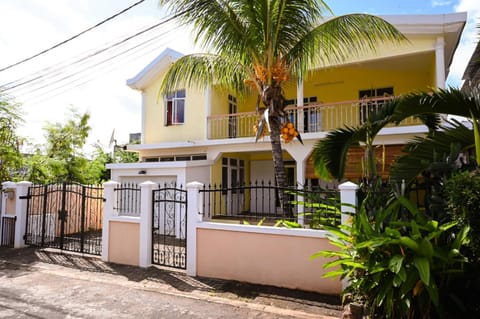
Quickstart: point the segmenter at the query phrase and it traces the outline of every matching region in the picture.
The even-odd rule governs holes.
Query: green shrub
[[[432,318],[446,315],[440,298],[444,296],[442,292],[456,273],[462,273],[462,267],[466,260],[460,253],[461,248],[465,245],[468,232],[468,226],[453,233],[456,222],[441,223],[428,219],[407,199],[400,197],[377,206],[373,214],[362,204],[351,225],[325,226],[331,233],[330,240],[332,244],[340,248],[340,250],[322,251],[311,257],[336,258],[324,266],[333,269],[324,276],[348,278],[349,286],[345,289],[344,294],[351,294],[355,300],[364,303],[367,312],[371,318]],[[370,193],[363,203],[373,203],[367,198],[376,194]]]
[[[454,175],[446,181],[445,186],[447,201],[447,210],[451,215],[452,220],[457,221],[459,226],[469,226],[471,230],[470,231],[468,249],[467,255],[471,258],[472,261],[479,261],[480,257],[480,174],[478,170],[471,172],[462,172]]]

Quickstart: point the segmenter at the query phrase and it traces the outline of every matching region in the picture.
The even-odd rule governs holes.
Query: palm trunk
[[[272,150],[273,161],[276,185],[278,189],[279,200],[281,211],[284,217],[293,217],[292,211],[288,209],[288,196],[284,193],[287,186],[287,181],[283,157],[282,145],[281,144],[280,119],[278,115],[273,114],[272,116],[269,116],[269,120],[271,129],[270,135]]]

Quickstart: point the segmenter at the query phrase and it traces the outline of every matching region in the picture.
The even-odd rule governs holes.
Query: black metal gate
[[[1,238],[0,247],[8,247],[13,248],[14,246],[15,226],[16,220],[16,216],[10,217],[6,217],[5,215],[3,218],[2,216],[1,227],[1,234],[2,234]]]
[[[170,187],[166,185],[153,191],[153,203],[152,262],[153,264],[182,269],[186,269],[186,240],[187,210],[187,193],[182,187],[178,188],[175,186]]]
[[[30,245],[56,248],[64,250],[97,255],[101,255],[102,239],[103,193],[103,187],[89,186],[74,183],[70,184],[64,183],[63,184],[35,185],[29,187],[27,197],[27,213],[25,243]]]

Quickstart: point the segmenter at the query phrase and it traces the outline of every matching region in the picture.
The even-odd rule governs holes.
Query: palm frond
[[[365,14],[350,14],[332,18],[320,24],[304,35],[289,52],[288,57],[289,64],[292,66],[292,72],[296,74],[302,74],[313,67],[317,67],[344,62],[346,59],[357,56],[363,53],[374,52],[376,47],[381,43],[390,42],[399,43],[406,40],[405,36],[400,33],[394,26],[381,18],[376,16]]]
[[[339,180],[343,178],[345,168],[347,159],[347,154],[350,147],[359,145],[359,142],[365,139],[364,131],[359,130],[359,129],[346,127],[338,129],[327,134],[325,138],[316,143],[313,149],[312,157],[316,173],[323,179],[330,180],[333,178]]]
[[[201,89],[214,84],[237,94],[246,93],[247,89],[243,81],[248,76],[248,69],[237,62],[222,56],[211,54],[190,54],[182,57],[171,66],[165,75],[160,88],[160,93],[163,94],[182,88],[189,87]]]
[[[406,182],[410,182],[433,163],[447,157],[452,156],[452,148],[462,151],[474,145],[474,136],[472,130],[456,120],[452,120],[448,126],[442,126],[440,130],[436,131],[435,134],[424,137],[417,137],[405,145],[404,150],[407,154],[400,156],[391,168],[390,173],[391,181],[399,183],[403,178]]]
[[[177,15],[179,20],[183,23],[193,26],[194,38],[195,42],[201,44],[205,50],[212,52],[225,54],[238,59],[244,57],[260,59],[258,52],[254,52],[253,49],[257,48],[256,37],[262,36],[255,33],[246,26],[255,18],[251,16],[256,11],[251,9],[254,2],[250,1],[193,0],[192,0],[159,0],[160,6],[165,6],[169,11]],[[247,12],[251,15],[246,17],[238,14]],[[245,54],[247,50],[249,54]]]
[[[480,95],[476,92],[464,92],[456,88],[450,88],[448,89],[439,89],[432,92],[415,92],[402,96],[398,102],[398,106],[394,117],[405,118],[405,116],[409,116],[419,114],[423,114],[440,113],[468,117],[472,115],[480,119]]]

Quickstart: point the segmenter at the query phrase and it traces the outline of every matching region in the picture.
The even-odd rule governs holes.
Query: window
[[[169,126],[172,125],[184,124],[185,103],[185,99],[186,95],[185,89],[179,90],[171,94],[167,95],[166,99],[165,120],[165,125]]]
[[[362,102],[360,106],[360,120],[362,124],[368,119],[369,115],[378,110],[382,107],[384,101],[378,100],[372,101],[368,99],[380,98],[384,97],[393,96],[394,92],[393,87],[387,87],[383,88],[379,88],[364,90],[359,91],[359,100],[365,100],[365,102]]]

